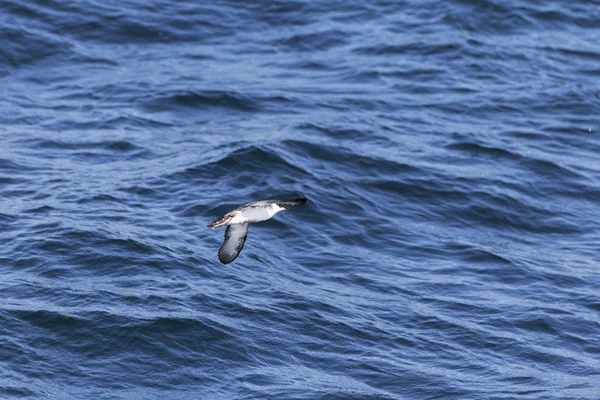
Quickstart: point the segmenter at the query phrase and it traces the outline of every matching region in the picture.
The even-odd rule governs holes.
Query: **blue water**
[[[104,1],[2,0],[0,8],[0,398],[109,399],[600,399],[600,1],[469,0],[212,2],[141,0]],[[207,229],[207,224],[241,204],[260,199],[290,199],[307,196],[309,203],[252,227],[242,254],[230,265],[220,265],[217,256],[224,229]]]

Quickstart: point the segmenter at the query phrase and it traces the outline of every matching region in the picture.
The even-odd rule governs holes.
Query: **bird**
[[[248,234],[248,224],[251,223],[265,221],[269,219],[279,212],[284,210],[288,210],[293,207],[303,205],[307,202],[307,198],[300,198],[288,201],[272,200],[262,200],[249,203],[239,207],[212,222],[208,227],[211,228],[217,228],[223,226],[227,226],[224,236],[224,241],[218,252],[218,257],[221,263],[228,264],[234,261],[239,255],[242,250]]]

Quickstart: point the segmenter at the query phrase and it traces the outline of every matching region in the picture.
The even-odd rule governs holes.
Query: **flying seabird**
[[[290,209],[291,207],[303,205],[307,202],[307,198],[301,198],[289,201],[271,200],[264,200],[252,202],[237,208],[208,225],[209,228],[215,228],[223,226],[227,226],[224,237],[224,241],[219,250],[218,255],[219,259],[224,265],[232,262],[236,259],[243,248],[248,232],[248,224],[256,222],[266,221],[276,214],[281,211]]]

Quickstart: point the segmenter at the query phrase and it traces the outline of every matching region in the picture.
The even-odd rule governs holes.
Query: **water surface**
[[[0,261],[0,397],[87,399],[599,399],[600,378],[600,281],[598,247],[600,236],[600,3],[596,1],[388,1],[331,3],[323,1],[238,2],[144,1],[4,1],[0,6]],[[223,267],[216,258],[224,230],[208,230],[205,225],[235,207],[256,199],[309,197],[309,204],[251,227],[245,249],[234,263]]]

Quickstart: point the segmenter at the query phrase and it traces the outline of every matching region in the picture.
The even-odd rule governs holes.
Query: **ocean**
[[[0,398],[58,399],[600,399],[600,1],[485,0],[317,1],[4,0],[0,7]],[[225,232],[206,225],[231,210],[254,200],[308,198],[307,204],[251,226],[244,250],[232,264],[222,265],[216,256]]]

